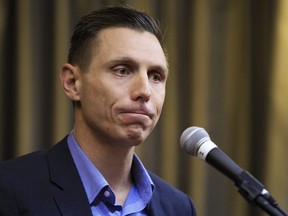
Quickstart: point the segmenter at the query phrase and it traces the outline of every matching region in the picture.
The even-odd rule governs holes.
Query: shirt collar
[[[71,132],[68,137],[68,146],[72,155],[74,161],[79,174],[86,192],[90,205],[99,193],[105,186],[108,186],[108,183],[99,171],[90,160],[82,150],[76,140],[73,134],[73,132]]]
[[[109,186],[107,181],[82,150],[76,140],[72,131],[68,137],[68,146],[69,148],[77,169],[81,179],[87,195],[90,205],[101,191],[105,187]],[[134,154],[131,172],[133,177],[134,183],[136,187],[143,202],[148,203],[152,196],[153,191],[155,186],[147,171],[142,163],[136,154]]]

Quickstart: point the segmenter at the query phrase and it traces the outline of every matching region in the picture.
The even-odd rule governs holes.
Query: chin
[[[139,144],[143,142],[144,140],[143,135],[141,134],[137,134],[133,133],[131,134],[132,133],[128,134],[128,139],[135,142],[138,142]]]
[[[140,145],[147,137],[149,135],[149,131],[148,128],[144,128],[143,126],[139,125],[134,125],[125,129],[125,136],[127,140],[128,138],[128,142],[132,143],[134,147],[135,146]]]
[[[134,145],[138,145],[140,144],[144,141],[147,136],[146,135],[143,131],[128,131],[127,136],[127,138],[132,142],[136,144]]]

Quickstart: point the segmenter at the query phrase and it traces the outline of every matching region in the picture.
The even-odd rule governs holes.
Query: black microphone
[[[270,215],[275,216],[287,216],[288,214],[281,209],[276,201],[269,193],[259,181],[255,178],[248,172],[244,170],[240,167],[229,157],[222,151],[218,147],[215,143],[212,142],[207,132],[203,128],[197,127],[190,127],[185,130],[182,134],[180,140],[180,144],[183,150],[190,155],[198,157],[205,161],[212,166],[221,172],[233,181],[238,188],[238,190],[243,197],[251,203],[257,205],[266,212]]]

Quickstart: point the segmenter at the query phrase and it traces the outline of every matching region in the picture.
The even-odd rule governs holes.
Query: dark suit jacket
[[[0,163],[0,216],[14,216],[18,215],[41,216],[56,216],[60,215],[69,216],[87,216],[92,215],[87,197],[82,183],[67,144],[67,139],[65,138],[47,151],[38,151],[16,159]],[[151,201],[148,206],[149,215],[158,216],[192,216],[196,215],[194,207],[189,197],[175,188],[174,188],[155,175],[150,173],[152,179],[155,185],[155,189]]]

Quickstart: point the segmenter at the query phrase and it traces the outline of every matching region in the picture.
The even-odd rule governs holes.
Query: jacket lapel
[[[167,216],[167,215],[163,210],[166,208],[163,205],[158,193],[157,188],[153,193],[152,199],[151,200],[149,204],[148,203],[148,208],[149,216]]]
[[[84,188],[69,150],[67,143],[67,137],[53,147],[47,152],[47,160],[49,168],[50,174],[51,182],[54,186],[52,188],[52,192],[54,195],[55,202],[56,202],[59,209],[63,216],[80,216],[78,215],[92,216],[91,210],[89,204]]]

